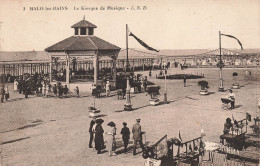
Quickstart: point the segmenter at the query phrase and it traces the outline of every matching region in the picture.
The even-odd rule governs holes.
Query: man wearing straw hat
[[[144,151],[144,146],[142,140],[142,134],[141,130],[140,119],[136,119],[136,121],[137,123],[133,125],[132,131],[134,140],[133,155],[136,155],[136,147],[138,141],[140,145],[143,151]]]

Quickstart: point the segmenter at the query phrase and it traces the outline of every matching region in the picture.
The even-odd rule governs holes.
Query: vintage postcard
[[[0,90],[1,94],[0,113],[0,166],[48,165],[53,166],[136,166],[140,165],[155,166],[241,165],[259,166],[260,156],[260,116],[259,112],[260,108],[260,0],[80,0],[0,0]]]

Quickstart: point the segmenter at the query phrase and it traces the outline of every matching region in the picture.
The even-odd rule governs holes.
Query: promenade
[[[205,78],[203,79],[209,82],[209,89],[210,95],[206,96],[199,95],[200,87],[196,84],[201,79],[187,80],[187,87],[183,87],[183,80],[166,80],[169,104],[154,106],[149,106],[149,96],[145,93],[131,94],[131,100],[134,110],[130,112],[123,111],[125,100],[117,100],[116,92],[112,92],[112,96],[107,98],[105,97],[95,100],[96,108],[100,109],[104,120],[103,127],[105,131],[108,129],[107,123],[111,121],[115,122],[117,126],[117,133],[116,137],[118,149],[116,150],[117,156],[109,157],[107,152],[97,156],[96,152],[88,148],[89,135],[88,130],[90,121],[88,107],[92,105],[93,101],[93,97],[88,93],[81,94],[81,98],[76,98],[76,94],[71,94],[69,98],[63,99],[53,98],[55,97],[45,98],[32,96],[26,99],[20,94],[12,92],[12,87],[10,91],[11,98],[6,102],[0,105],[0,165],[7,165],[60,165],[69,166],[73,165],[96,166],[122,166],[143,165],[144,162],[141,153],[133,157],[131,149],[133,142],[131,133],[130,144],[130,151],[126,154],[122,153],[123,147],[120,132],[123,122],[127,122],[130,129],[131,130],[136,118],[140,118],[143,132],[145,130],[146,145],[151,145],[167,133],[167,138],[177,137],[180,130],[183,141],[191,139],[200,136],[200,129],[203,128],[206,134],[204,141],[219,142],[219,136],[223,131],[223,127],[226,117],[233,117],[238,120],[245,118],[246,111],[254,117],[260,113],[256,105],[258,97],[260,99],[260,88],[259,84],[260,72],[260,68],[248,69],[223,69],[224,87],[228,90],[234,82],[232,75],[233,71],[238,73],[237,82],[241,85],[241,89],[235,89],[236,99],[236,105],[235,110],[221,111],[221,97],[226,96],[228,92],[218,92],[219,79],[219,69],[188,69],[184,70],[174,69],[170,69],[167,73],[174,74],[180,73],[195,74],[204,74]],[[162,102],[164,89],[164,80],[156,79],[155,76],[160,71],[153,71],[150,79],[148,75],[148,71],[134,73],[136,74],[140,73],[148,77],[148,80],[161,86],[160,94],[161,93],[160,99]],[[246,70],[251,70],[252,76],[246,75]],[[104,138],[106,141],[106,136],[104,133]],[[142,149],[138,149],[138,153]]]

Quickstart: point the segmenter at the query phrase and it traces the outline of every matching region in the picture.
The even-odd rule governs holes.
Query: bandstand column
[[[145,65],[144,61],[146,60],[144,59],[142,59],[143,64],[142,62],[143,70],[144,71],[145,70],[145,66],[143,65]]]
[[[50,72],[49,78],[50,76],[50,82],[52,82],[52,55],[51,57],[50,67],[50,71],[49,74]]]
[[[97,84],[98,76],[98,53],[96,52],[94,56],[93,64],[94,70],[94,84]]]
[[[117,56],[118,53],[116,54],[115,55],[112,59],[112,68],[113,74],[112,72],[113,76],[112,74],[113,78],[114,82],[115,80],[115,88],[116,86],[116,77],[117,73],[116,68],[116,62],[117,58],[118,54]]]
[[[67,57],[66,70],[66,82],[67,84],[70,83],[70,59],[69,54],[66,53]]]

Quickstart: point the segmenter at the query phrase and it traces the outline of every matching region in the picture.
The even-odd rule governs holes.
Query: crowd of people
[[[14,79],[13,88],[14,92],[16,93],[23,94],[26,99],[27,97],[27,100],[30,95],[34,95],[38,97],[49,98],[47,97],[53,96],[56,98],[67,98],[70,91],[67,85],[62,85],[62,83],[60,82],[53,83],[51,84],[48,78],[37,74],[32,76],[28,75],[23,75],[18,78],[19,79]],[[9,97],[10,99],[9,86],[9,78],[7,82],[1,83],[1,101],[3,104],[4,100],[4,98],[7,102]],[[78,85],[74,90],[76,94],[77,98],[79,98],[79,91]]]
[[[13,87],[14,92],[18,92],[19,94],[23,94],[25,98],[29,98],[30,95],[34,95],[38,97],[49,98],[47,97],[53,96],[56,98],[67,98],[69,93],[71,92],[67,85],[62,85],[62,83],[58,81],[55,83],[51,83],[48,77],[41,74],[37,74],[32,75],[26,74],[19,76],[19,78],[15,79],[14,78]],[[91,88],[92,96],[100,98],[100,93],[105,92],[106,97],[111,97],[111,84],[109,79],[107,79],[100,84],[93,84]],[[144,92],[147,86],[147,75],[144,79],[139,73],[137,76],[133,75],[130,76],[130,86],[133,87],[135,92]],[[118,77],[117,84],[117,92],[118,96],[122,96],[122,98],[125,98],[126,92],[126,78],[121,73]],[[6,102],[10,96],[8,88],[8,83],[11,81],[6,81],[3,83],[1,83],[1,101],[3,104],[5,98]],[[74,90],[78,99],[80,91],[78,85]],[[150,72],[150,78],[151,76],[151,70]]]
[[[228,56],[224,55],[222,58],[223,63],[226,65],[251,65],[255,66],[260,64],[259,62],[260,62],[259,56]],[[204,56],[206,57],[202,57],[190,59],[182,59],[179,63],[179,64],[184,65],[218,65],[216,64],[220,61],[220,57],[218,56]],[[176,69],[177,65],[178,66],[175,60],[174,59],[173,63]]]
[[[109,129],[105,132],[101,124],[105,121],[102,119],[97,119],[94,116],[90,123],[89,132],[90,133],[89,148],[92,148],[96,150],[97,154],[101,154],[102,150],[106,149],[108,151],[108,155],[111,156],[118,155],[115,153],[116,147],[116,141],[115,136],[117,132],[116,124],[112,121],[108,123]],[[142,139],[142,135],[143,133],[141,129],[140,120],[141,119],[136,119],[136,124],[133,125],[132,130],[133,137],[134,141],[133,150],[133,155],[136,155],[136,151],[137,143],[139,143],[143,151],[144,151],[144,147]],[[122,136],[122,141],[124,144],[124,152],[127,153],[127,148],[129,143],[130,135],[130,131],[128,127],[126,122],[122,122],[123,126],[120,133]],[[107,136],[106,146],[105,143],[103,133],[104,134],[108,135]],[[93,144],[93,140],[94,142],[94,147]]]

